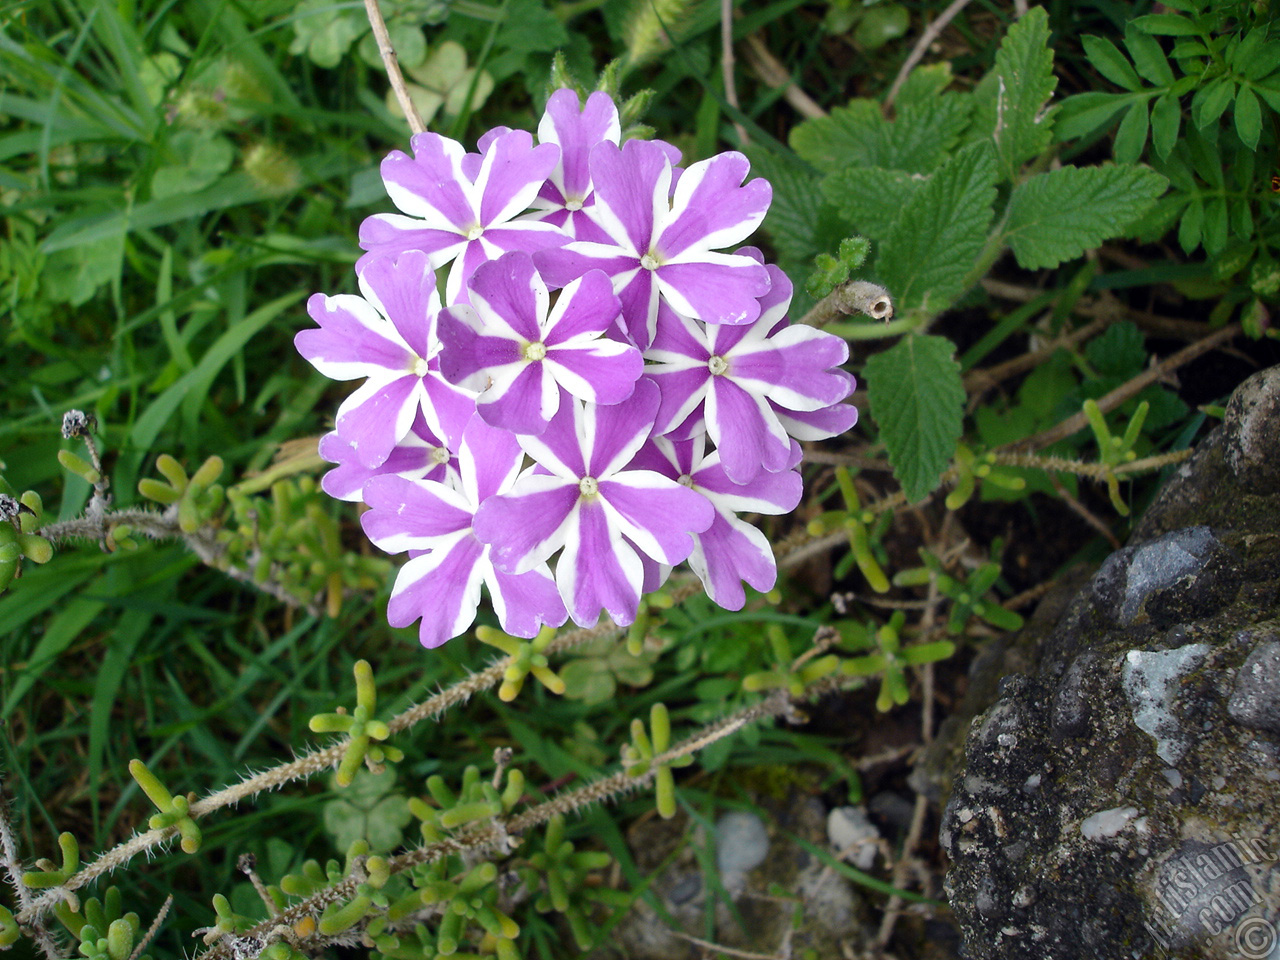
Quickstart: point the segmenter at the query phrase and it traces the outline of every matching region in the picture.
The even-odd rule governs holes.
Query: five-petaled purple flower
[[[623,142],[617,109],[607,96],[560,90],[549,99],[535,145],[529,133],[499,127],[481,136],[476,154],[435,133],[412,138],[413,157],[394,151],[381,166],[388,192],[401,213],[374,215],[361,226],[360,295],[314,296],[307,307],[320,327],[297,334],[298,350],[327,377],[366,381],[343,402],[319,452],[337,465],[322,481],[331,496],[368,504],[361,523],[377,547],[408,556],[392,590],[387,619],[398,627],[419,620],[422,644],[435,647],[470,627],[485,587],[504,631],[530,638],[544,625],[593,624],[603,611],[619,626],[634,622],[643,593],[658,589],[676,564],[687,561],[713,601],[732,610],[744,607],[747,586],[771,590],[778,575],[769,541],[740,515],[789,513],[801,499],[799,442],[834,437],[856,421],[843,340],[786,319],[792,285],[753,248],[735,249],[762,220],[771,197],[767,182],[749,179],[746,157],[728,152],[680,169],[678,150],[660,141]],[[445,272],[443,308],[437,290],[436,271]]]

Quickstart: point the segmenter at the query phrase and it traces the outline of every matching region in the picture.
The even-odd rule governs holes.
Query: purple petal
[[[570,242],[571,238],[565,235],[552,224],[534,219],[522,220],[511,220],[485,229],[480,238],[485,245],[489,259],[495,259],[503,253],[519,251],[530,254],[546,249],[553,249]]]
[[[460,143],[433,133],[423,133],[412,137],[413,159],[399,151],[394,151],[381,163],[381,174],[389,196],[400,210],[423,221],[420,226],[441,230],[452,227],[463,233],[476,223],[476,213],[468,196],[461,167],[465,150]]]
[[[586,242],[575,242],[563,247],[546,249],[534,254],[535,265],[543,278],[551,287],[563,287],[594,269],[600,270],[610,277],[615,278],[638,268],[640,260],[637,256],[610,244]],[[615,279],[614,292],[620,287]]]
[[[389,256],[396,256],[410,250],[419,250],[427,254],[433,267],[437,269],[454,259],[466,243],[465,236],[452,228],[442,229],[422,226],[422,221],[394,214],[378,214],[364,219],[359,229],[359,243],[361,248],[369,252],[356,263],[358,271],[373,259]]]
[[[842,434],[851,428],[857,422],[858,414],[857,408],[848,404],[838,403],[833,406],[815,411],[804,412],[790,411],[774,406],[774,411],[790,436],[803,441],[815,441],[828,439]]]
[[[694,488],[708,497],[718,510],[776,515],[790,513],[799,503],[803,494],[803,482],[798,472],[792,469],[774,473],[761,470],[748,484],[735,484],[725,472],[716,453],[704,460],[693,475]]]
[[[365,502],[371,507],[361,517],[361,524],[368,538],[382,550],[393,554],[413,550],[434,549],[441,540],[451,540],[460,532],[471,528],[472,512],[462,495],[443,484],[429,481],[416,481],[393,475],[384,475],[370,479],[364,489]]]
[[[359,273],[360,285],[366,299],[373,303],[392,323],[402,339],[419,358],[430,358],[434,351],[434,324],[440,305],[434,275],[425,252],[414,250],[402,254],[393,261],[389,258],[368,261]]]
[[[683,174],[674,192],[671,215],[655,244],[655,248],[668,260],[692,248],[700,250],[719,249],[737,244],[753,232],[763,219],[771,201],[772,190],[767,181],[758,178],[740,187],[749,169],[747,158],[738,152],[725,152],[690,166]]]
[[[460,254],[452,263],[445,285],[445,301],[450,306],[468,301],[466,285],[476,270],[482,265],[490,261],[491,257],[484,244],[478,240],[473,240],[466,243]]]
[[[464,431],[475,411],[474,393],[451,385],[439,377],[433,375],[423,378],[422,382],[426,397],[422,405],[427,424],[434,435],[440,437],[449,450],[455,451],[459,449]]]
[[[725,377],[714,377],[706,401],[706,416],[708,432],[716,446],[726,473],[735,483],[748,484],[761,470],[776,472],[787,469],[791,451],[791,442],[766,401],[749,393]]]
[[[659,403],[658,388],[651,382],[642,378],[636,383],[635,392],[627,402],[608,406],[589,404],[583,410],[582,426],[579,432],[584,449],[589,449],[586,464],[589,475],[598,479],[608,477],[624,467],[649,436]],[[581,409],[575,402],[573,407]]]
[[[752,392],[768,397],[786,408],[796,410],[815,410],[842,401],[848,393],[847,380],[827,371],[845,361],[848,355],[847,344],[841,338],[811,327],[797,325],[783,329],[755,349],[755,344],[731,354],[727,376]]]
[[[508,432],[488,425],[476,415],[467,426],[459,453],[459,459],[462,487],[473,506],[477,506],[490,497],[504,492],[515,480],[523,461],[523,452],[516,438]]]
[[[491,545],[490,557],[496,569],[504,572],[521,573],[529,571],[543,562],[565,543],[565,538],[576,523],[574,516],[579,497],[578,484],[558,477],[532,474],[521,477],[509,493],[488,497],[480,506],[475,515],[473,529],[478,539]]]
[[[509,337],[484,335],[485,324],[471,304],[459,304],[442,311],[439,318],[439,334],[442,346],[440,357],[441,374],[449,382],[471,390],[484,390],[488,383],[490,369],[516,363],[521,360],[519,343]]]
[[[711,323],[741,324],[756,320],[760,311],[759,298],[768,292],[770,281],[766,269],[751,259],[730,254],[699,253],[697,262],[667,262],[656,270],[662,294],[677,312]]]
[[[488,146],[476,185],[480,197],[480,224],[486,227],[509,220],[529,208],[538,191],[561,158],[559,146],[550,143],[533,146],[531,133],[522,130],[513,130],[494,139]]]
[[[714,517],[714,508],[704,496],[657,473],[641,470],[627,470],[599,483],[600,497],[622,517],[621,531],[635,543],[638,549],[661,563],[673,565],[687,558],[694,545],[691,534],[707,529]]]
[[[424,647],[435,648],[466,630],[473,622],[480,599],[481,578],[478,562],[483,554],[483,546],[467,534],[447,548],[410,559],[398,574],[388,606],[388,621],[392,627],[403,627],[422,617],[419,638]]]
[[[629,140],[621,148],[609,142],[600,143],[591,150],[590,166],[595,196],[593,219],[626,251],[642,256],[650,252],[655,231],[669,214],[668,191],[671,175],[671,165],[665,151],[657,144],[640,140]]]
[[[339,408],[336,419],[337,433],[355,448],[359,462],[366,467],[379,467],[388,457],[398,441],[410,430],[419,406],[421,378],[411,374],[389,381],[369,380],[346,399]]]
[[[402,372],[412,368],[413,357],[406,344],[399,342],[394,327],[378,314],[373,306],[361,298],[350,295],[331,297],[316,293],[308,301],[308,313],[320,325],[320,329],[306,329],[296,334],[294,341],[298,352],[326,377],[337,380],[349,380],[390,372]]]
[[[610,97],[602,92],[593,93],[580,111],[577,92],[562,88],[550,96],[538,128],[538,139],[543,143],[557,143],[561,149],[561,161],[550,179],[560,187],[563,196],[583,201],[592,187],[588,163],[591,148],[603,141],[618,143],[621,133],[617,109]]]
[[[321,457],[339,465],[324,475],[320,486],[330,497],[351,502],[361,502],[363,486],[373,477],[386,474],[444,482],[456,474],[456,462],[433,436],[427,431],[419,413],[419,419],[409,433],[401,439],[383,464],[374,468],[367,468],[360,464],[354,447],[334,431],[321,438],[318,451]]]
[[[577,337],[586,338],[603,334],[612,324],[621,310],[621,304],[614,294],[609,277],[600,270],[591,270],[581,277],[569,283],[561,290],[558,300],[546,318],[546,329],[543,338],[549,347]]]
[[[477,409],[486,422],[495,427],[520,435],[539,435],[543,433],[560,406],[560,389],[542,361],[523,363],[514,376],[495,377],[493,384],[478,397]]]
[[[516,637],[531,638],[537,635],[543,624],[559,628],[569,617],[551,574],[545,566],[520,574],[511,574],[493,570],[485,579],[494,609],[505,632]]]
[[[661,402],[653,428],[654,435],[662,435],[670,433],[690,417],[704,400],[712,379],[710,372],[705,366],[685,369],[665,365],[647,368],[645,377],[656,383],[661,393]]]
[[[633,623],[638,607],[645,571],[636,553],[614,531],[600,502],[586,503],[576,513],[578,521],[574,535],[569,537],[556,568],[557,583],[572,619],[580,626],[592,626],[597,620],[602,608],[619,627]]]
[[[620,403],[632,396],[636,383],[646,368],[641,353],[633,346],[606,339],[599,339],[579,346],[569,345],[557,347],[549,350],[544,364],[557,383],[571,394],[583,400],[606,405]]]
[[[690,567],[703,583],[709,597],[718,605],[729,610],[741,610],[745,603],[745,592],[740,581],[745,581],[760,592],[767,592],[775,585],[777,572],[772,548],[763,533],[743,520],[718,512],[711,527],[697,537],[697,548],[690,557]]]
[[[546,286],[536,272],[532,258],[524,252],[513,252],[478,267],[470,279],[471,301],[487,331],[500,336],[509,336],[531,342],[542,341],[542,322],[547,316],[549,296]]]

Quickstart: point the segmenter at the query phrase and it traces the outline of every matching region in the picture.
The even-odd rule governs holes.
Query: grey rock
[[[1248,727],[1280,735],[1280,639],[1257,644],[1246,658],[1237,675],[1233,692],[1227,706],[1229,714],[1237,722]],[[1266,635],[1277,636],[1274,630]]]
[[[1086,585],[1032,618],[1021,633],[992,646],[972,683],[989,698],[975,708],[942,815],[940,841],[953,862],[945,884],[970,960],[1126,960],[1162,956],[1191,960],[1222,960],[1243,956],[1280,960],[1274,937],[1280,923],[1280,752],[1280,469],[1280,367],[1250,380],[1230,401],[1226,420],[1178,470],[1136,527],[1132,544],[1112,555]],[[949,757],[944,746],[931,754],[935,765]],[[917,778],[935,784],[937,772]]]
[[[1269,494],[1280,490],[1280,460],[1274,455],[1280,444],[1280,368],[1273,367],[1250,376],[1232,395],[1224,419],[1225,461],[1242,487],[1254,494]]]
[[[721,879],[728,889],[737,889],[743,885],[747,873],[764,862],[768,854],[769,846],[768,832],[763,821],[753,813],[737,811],[732,811],[721,816],[716,823],[716,850],[717,864]]]

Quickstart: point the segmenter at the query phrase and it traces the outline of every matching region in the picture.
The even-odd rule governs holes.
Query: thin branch
[[[733,14],[734,0],[721,0],[721,67],[725,98],[727,103],[737,111],[739,107],[734,70],[735,57],[733,47]],[[749,141],[748,133],[743,125],[735,120],[734,125],[741,146],[745,146]]]
[[[884,101],[883,109],[888,112],[907,77],[917,64],[922,60],[930,45],[936,41],[946,27],[968,4],[971,0],[954,0],[951,4],[931,23],[924,30],[909,55],[902,65]]]
[[[762,81],[769,86],[783,89],[783,98],[802,116],[813,119],[827,116],[827,112],[802,89],[792,78],[785,66],[774,56],[761,38],[753,33],[745,38],[745,58],[748,64]]]
[[[1105,413],[1115,408],[1151,384],[1237,335],[1241,329],[1239,324],[1232,324],[1209,335],[1174,354],[1113,390],[1097,401],[1098,407]],[[1089,422],[1082,411],[1051,428],[1011,444],[1007,449],[1014,450],[1027,447],[1036,448],[1048,446],[1085,428]]]
[[[366,12],[393,91],[414,135],[426,132],[426,127],[411,98],[406,85],[383,18],[376,0],[365,0]]]

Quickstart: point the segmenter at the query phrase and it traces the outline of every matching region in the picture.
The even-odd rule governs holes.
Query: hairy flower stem
[[[642,789],[650,785],[660,767],[698,751],[754,722],[782,716],[795,717],[797,705],[846,686],[862,683],[862,678],[839,678],[825,677],[814,682],[797,698],[780,689],[762,700],[711,724],[649,761],[645,773],[630,775],[623,770],[547,801],[518,814],[475,827],[459,835],[389,858],[390,873],[395,874],[463,852],[477,854],[504,848],[509,838],[546,823],[554,816],[575,812],[591,805]],[[265,939],[280,925],[292,926],[307,917],[317,915],[330,903],[347,901],[355,896],[359,882],[355,876],[350,876],[290,907],[247,932],[243,936]],[[199,956],[195,960],[223,960],[231,956],[230,945],[223,941]]]

